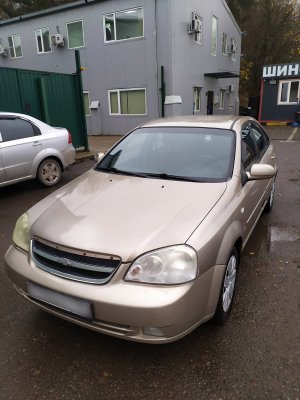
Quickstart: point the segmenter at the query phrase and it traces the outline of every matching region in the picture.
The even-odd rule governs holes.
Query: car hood
[[[49,241],[73,248],[94,252],[120,256],[125,263],[131,261],[141,254],[150,250],[171,245],[185,243],[189,237],[218,201],[226,189],[226,183],[206,183],[184,182],[125,176],[100,172],[92,170],[77,179],[46,198],[29,210],[29,215],[31,223],[31,235],[43,238]]]

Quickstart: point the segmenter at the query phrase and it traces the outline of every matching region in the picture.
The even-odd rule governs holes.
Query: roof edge
[[[237,22],[226,1],[227,0],[221,0],[230,17],[231,17],[232,21],[237,29],[240,35],[241,36],[242,36],[242,32]]]

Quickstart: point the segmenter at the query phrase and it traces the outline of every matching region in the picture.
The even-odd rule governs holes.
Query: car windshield
[[[235,133],[230,130],[210,128],[178,127],[156,127],[154,128],[138,128],[127,136],[108,153],[96,166],[95,170],[120,174],[154,178],[206,182],[221,182],[226,181],[232,176],[235,144]]]

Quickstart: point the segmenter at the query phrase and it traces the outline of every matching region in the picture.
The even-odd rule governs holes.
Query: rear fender
[[[37,174],[37,170],[40,164],[44,159],[49,158],[53,158],[57,160],[60,164],[62,168],[62,172],[64,169],[64,163],[62,158],[60,152],[53,148],[48,148],[41,151],[41,152],[37,154],[32,164],[31,174],[34,178]]]

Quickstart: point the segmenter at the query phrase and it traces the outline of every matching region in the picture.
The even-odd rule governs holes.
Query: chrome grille
[[[32,241],[31,248],[32,260],[36,266],[50,273],[67,279],[94,284],[104,284],[108,282],[119,267],[121,260],[114,257],[108,258],[91,256],[84,254],[75,253],[71,250],[61,249],[54,245],[51,246],[35,239]]]

